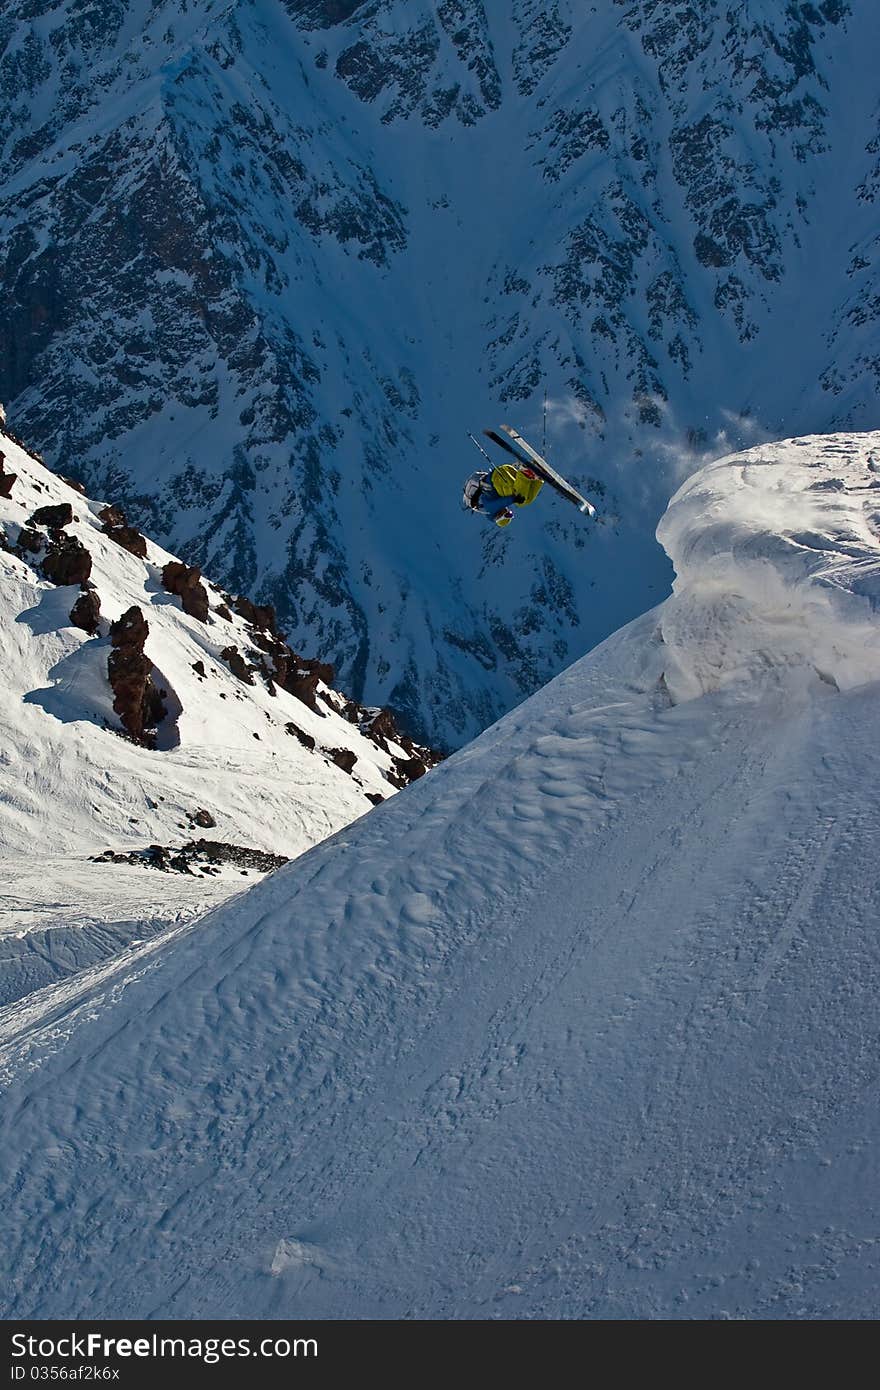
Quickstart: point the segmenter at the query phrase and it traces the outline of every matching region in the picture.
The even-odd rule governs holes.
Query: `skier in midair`
[[[463,502],[469,509],[485,515],[501,528],[509,525],[514,516],[511,504],[520,507],[528,505],[536,499],[543,485],[543,480],[530,468],[524,465],[517,467],[503,463],[489,472],[477,471],[466,482],[463,495]]]

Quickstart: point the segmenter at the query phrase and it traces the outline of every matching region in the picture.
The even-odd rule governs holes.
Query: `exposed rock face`
[[[40,566],[42,574],[53,583],[60,585],[83,584],[88,580],[92,567],[92,558],[90,552],[77,538],[56,530],[51,535],[48,548]],[[19,537],[19,544],[22,544],[23,531]]]
[[[333,763],[347,773],[351,774],[357,761],[357,757],[353,750],[341,748],[333,749],[328,748],[325,751]]]
[[[40,532],[23,525],[19,532],[17,540],[17,549],[24,554],[39,554],[46,542],[46,537]]]
[[[407,759],[393,759],[393,771],[386,774],[389,781],[397,787],[403,787],[425,775],[428,767],[423,759],[415,755]]]
[[[98,631],[100,615],[100,599],[96,590],[91,588],[81,593],[75,602],[70,612],[70,621],[72,625],[86,632],[90,635],[95,635]]]
[[[203,622],[208,621],[209,605],[207,589],[201,582],[201,573],[200,568],[172,560],[164,566],[162,573],[162,583],[167,591],[180,597],[184,611]]]
[[[122,852],[109,849],[98,855],[92,857],[94,862],[129,864],[140,867],[151,867],[164,872],[199,873],[206,875],[219,872],[220,865],[233,865],[246,875],[249,870],[267,874],[289,862],[285,856],[228,843],[201,839],[188,842],[179,847],[152,844],[141,850]]]
[[[10,498],[12,487],[16,480],[17,475],[5,472],[5,454],[0,450],[0,497],[7,499]]]
[[[314,737],[302,730],[294,722],[289,722],[285,724],[286,732],[297,739],[301,745],[310,750],[314,749],[316,745],[316,741]]]
[[[238,648],[234,646],[229,646],[221,651],[220,656],[227,664],[234,675],[249,686],[254,684],[253,672]]]
[[[396,765],[401,775],[408,782],[415,780],[425,775],[427,768],[424,762],[417,755],[405,760],[398,760]]]
[[[270,605],[261,605],[255,604],[246,597],[239,595],[234,599],[234,609],[241,616],[254,628],[277,635],[277,621],[274,607]]]
[[[317,691],[318,683],[322,678],[319,670],[321,663],[302,660],[294,663],[293,668],[289,670],[284,683],[284,688],[297,698],[315,713],[322,714],[317,702]]]
[[[105,534],[118,545],[132,554],[141,558],[146,558],[147,549],[145,537],[133,527],[127,526],[118,526],[106,524],[103,528]]]
[[[49,528],[60,529],[65,527],[73,522],[73,509],[68,502],[55,505],[49,505],[36,509],[29,519],[29,526],[44,526]]]
[[[126,731],[135,741],[149,745],[153,742],[150,733],[166,714],[160,695],[151,678],[152,664],[143,651],[150,628],[140,608],[132,605],[111,627],[110,636],[113,649],[108,660],[108,673],[114,696],[114,710],[120,718]]]
[[[105,526],[118,527],[126,527],[128,523],[125,511],[120,507],[114,504],[108,504],[99,510],[97,514],[99,519],[103,522]]]

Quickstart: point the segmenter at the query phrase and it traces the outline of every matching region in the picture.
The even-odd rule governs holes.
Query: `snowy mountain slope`
[[[391,706],[456,745],[668,590],[670,570],[652,535],[671,490],[705,456],[776,434],[877,425],[877,9],[865,0],[814,5],[661,3],[389,0],[328,5],[312,0],[168,3],[43,0],[0,25],[4,62],[0,263],[9,332],[0,348],[0,391],[19,426],[62,471],[75,456],[98,491],[119,497],[152,535],[229,586],[275,602],[295,645],[327,653],[354,695]],[[543,390],[549,391],[548,438],[566,472],[602,493],[604,524],[593,530],[549,502],[501,538],[458,512],[460,480],[477,461],[464,430],[504,419],[540,436]]]
[[[231,612],[218,589],[202,583],[206,620],[182,610],[182,599],[164,588],[163,573],[174,557],[142,538],[143,558],[122,547],[101,521],[102,505],[78,493],[5,435],[0,435],[0,535],[0,1000],[41,983],[230,896],[260,869],[251,862],[213,864],[201,853],[197,884],[178,872],[160,875],[152,868],[91,861],[108,848],[120,854],[207,838],[291,858],[362,814],[416,772],[408,761],[418,750],[400,745],[383,721],[385,737],[369,733],[376,712],[361,710],[316,677],[311,707],[284,687],[283,672],[268,682],[261,667],[279,646],[245,604]],[[109,679],[112,623],[134,605],[148,618],[145,652],[168,711],[146,747],[125,736]],[[92,561],[86,589],[44,578],[48,552],[80,543]],[[72,609],[85,597],[98,598],[101,613],[91,634],[71,621]],[[42,508],[67,508],[71,520],[59,528],[28,522]]]
[[[717,462],[681,489],[662,526],[679,568],[677,593],[572,668],[421,782],[206,920],[3,1011],[4,1116],[10,1138],[0,1155],[3,1185],[17,1196],[1,1212],[5,1316],[235,1316],[807,1318],[875,1316],[878,1269],[877,993],[878,823],[874,810],[880,724],[878,647],[866,641],[858,672],[850,633],[878,620],[878,434],[791,440]],[[823,654],[820,674],[804,641],[804,624]],[[828,644],[829,603],[841,645]],[[720,572],[732,602],[719,602]]]

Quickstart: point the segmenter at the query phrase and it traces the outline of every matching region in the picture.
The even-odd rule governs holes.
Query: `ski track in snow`
[[[0,1012],[7,1143],[0,1155],[6,1317],[830,1318],[875,1317],[879,1267],[876,1001],[880,977],[880,828],[874,810],[880,747],[880,683],[868,643],[855,681],[845,595],[863,625],[877,543],[864,533],[858,554],[838,500],[824,510],[824,531],[854,568],[835,567],[840,641],[828,648],[824,565],[780,565],[798,623],[796,640],[775,652],[767,637],[786,629],[765,597],[749,606],[754,559],[769,567],[790,553],[760,490],[731,514],[750,533],[733,609],[700,587],[699,546],[688,551],[673,598],[616,635],[420,783],[223,908]],[[667,527],[698,540],[693,494],[703,515],[743,464],[707,468],[672,502]],[[834,469],[859,517],[868,503],[875,436],[841,438]],[[765,446],[766,479],[796,492],[819,441]],[[675,673],[700,671],[708,688],[674,701]],[[801,623],[815,621],[822,673],[805,656]],[[747,631],[763,657],[743,663]]]

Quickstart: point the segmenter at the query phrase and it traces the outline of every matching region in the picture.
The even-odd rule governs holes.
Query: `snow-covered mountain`
[[[676,568],[675,592],[417,784],[211,916],[0,1013],[4,1093],[0,1183],[16,1197],[0,1207],[5,1317],[873,1317],[880,1274],[876,1002],[880,976],[880,823],[875,812],[880,742],[880,433],[795,439],[726,457],[697,473],[675,497],[659,532]]]
[[[271,611],[224,593],[139,533],[112,506],[89,499],[0,431],[0,1004],[206,909],[358,817],[425,770],[435,759],[396,730],[386,711],[363,709],[329,686],[330,667],[297,657],[280,637]]]
[[[670,569],[652,534],[672,489],[704,456],[774,435],[878,424],[878,9],[868,0],[805,3],[576,0],[262,0],[258,6],[227,0],[39,0],[2,18],[0,267],[7,332],[0,336],[0,397],[12,403],[14,424],[62,471],[78,468],[100,494],[116,496],[144,529],[231,588],[275,604],[295,646],[326,653],[355,697],[394,706],[431,735],[457,744],[669,589]],[[503,536],[458,512],[461,478],[478,462],[464,431],[504,419],[539,437],[545,388],[552,455],[603,503],[604,524],[593,529],[549,499]]]

